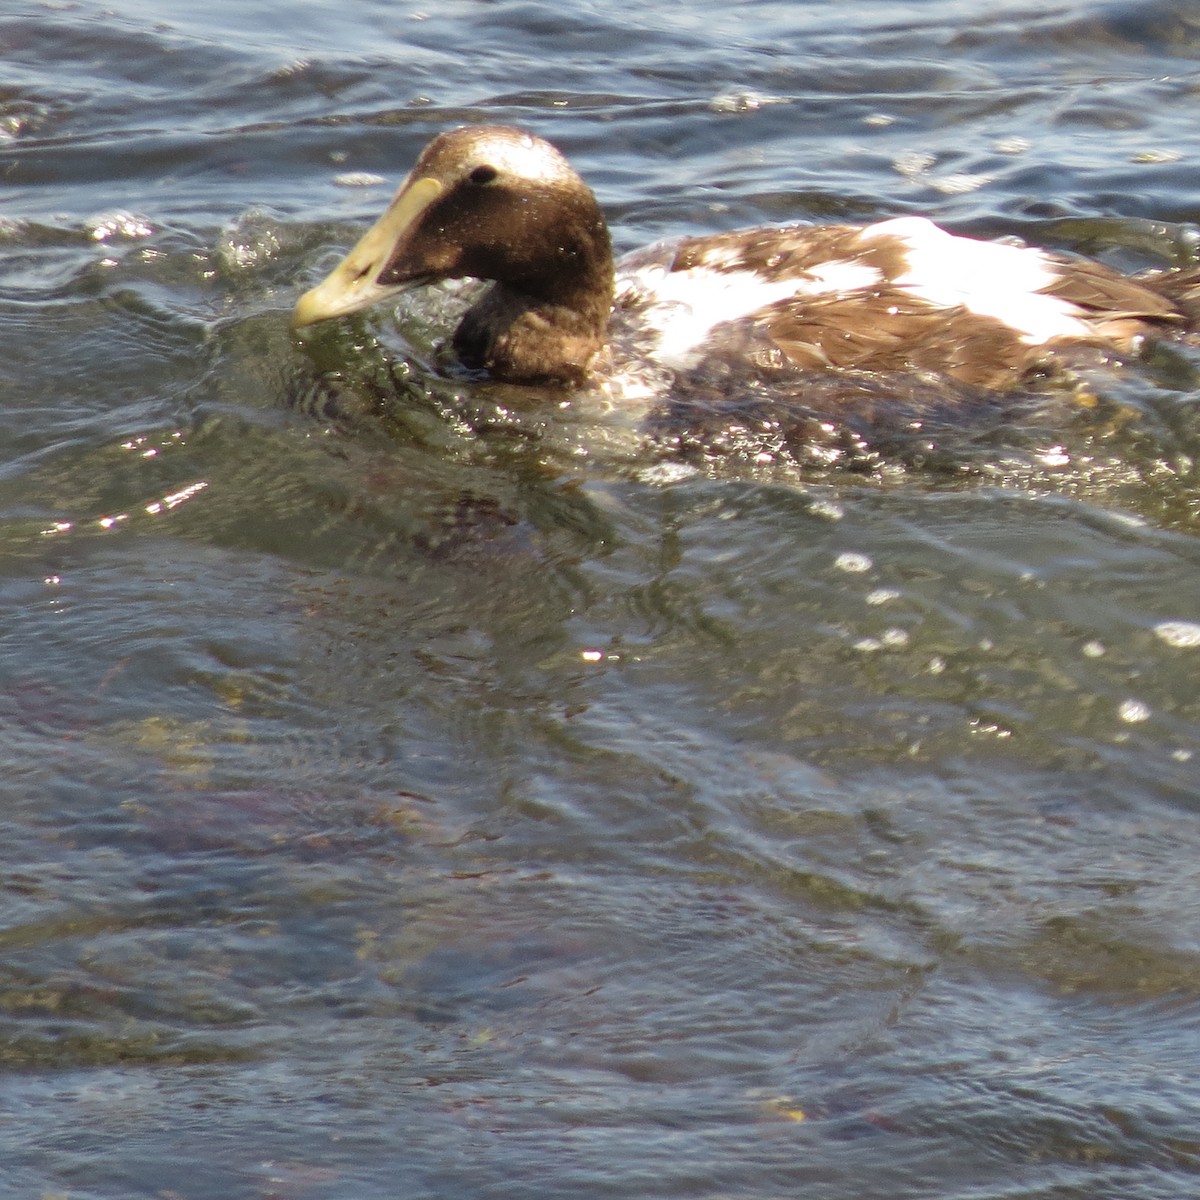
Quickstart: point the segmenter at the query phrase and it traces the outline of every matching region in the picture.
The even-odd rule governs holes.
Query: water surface
[[[989,469],[811,477],[776,462],[661,463],[578,415],[510,394],[511,425],[479,435],[461,417],[489,397],[427,373],[443,299],[427,297],[299,346],[285,328],[290,305],[374,217],[429,136],[464,119],[524,123],[560,143],[600,193],[622,250],[665,235],[788,220],[862,220],[923,211],[966,233],[1016,235],[1139,270],[1192,261],[1200,219],[1200,21],[1187,1],[662,4],[386,3],[94,3],[10,5],[1,18],[0,327],[0,587],[3,595],[0,885],[0,1191],[15,1196],[241,1198],[387,1197],[988,1198],[1175,1200],[1196,1190],[1200,897],[1196,358],[1171,349],[1112,373],[1091,413],[975,459]]]

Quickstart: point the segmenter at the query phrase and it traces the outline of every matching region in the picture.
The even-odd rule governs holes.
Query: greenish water
[[[481,436],[460,419],[496,393],[437,382],[424,368],[444,302],[430,297],[299,346],[285,328],[292,301],[374,216],[431,133],[463,119],[525,123],[560,142],[602,196],[622,250],[668,234],[762,222],[928,213],[970,233],[1015,234],[1138,269],[1189,258],[1200,222],[1200,23],[1185,0],[1152,3],[666,4],[641,12],[599,1],[568,10],[518,3],[12,5],[1,17],[0,329],[0,720],[0,1194],[100,1198],[439,1197],[1178,1199],[1195,1191],[1200,900],[1196,357],[1179,349],[1113,373],[1093,414],[963,452],[985,472],[815,477],[734,461],[685,470],[644,453],[621,426],[504,393],[507,422]],[[411,347],[414,364],[391,367],[378,342]]]

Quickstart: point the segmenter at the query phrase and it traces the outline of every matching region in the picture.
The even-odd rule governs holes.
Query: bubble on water
[[[279,223],[260,209],[251,209],[238,218],[218,236],[216,248],[220,259],[226,267],[245,268],[254,267],[270,260],[278,254],[280,247]]]
[[[1121,720],[1127,723],[1134,724],[1146,721],[1151,715],[1151,708],[1142,701],[1135,699],[1127,699],[1121,703],[1118,709],[1118,714]]]
[[[830,520],[841,520],[845,514],[843,506],[832,500],[824,499],[819,499],[812,502],[810,510],[813,514]]]
[[[1054,445],[1039,452],[1036,456],[1045,466],[1052,467],[1069,466],[1072,458],[1065,448],[1059,445]]]
[[[715,95],[709,102],[710,111],[721,113],[743,113],[756,111],[768,105],[784,103],[786,98],[761,92],[751,88],[732,87],[723,90]]]
[[[1002,740],[1012,737],[1012,730],[994,721],[990,721],[980,718],[974,718],[967,723],[972,734],[994,737]]]
[[[84,229],[90,238],[98,242],[103,242],[113,239],[134,240],[152,236],[156,230],[147,218],[124,210],[112,210],[94,215],[83,222]]]
[[[908,151],[894,158],[892,165],[894,170],[903,176],[910,179],[923,175],[936,162],[936,156],[929,152],[913,151]]]
[[[1177,648],[1193,648],[1200,647],[1200,624],[1192,622],[1179,620],[1162,622],[1154,627],[1155,634],[1168,645]]]
[[[1139,164],[1162,164],[1173,163],[1181,160],[1183,156],[1181,151],[1163,148],[1151,148],[1131,155],[1130,161]]]
[[[967,194],[976,191],[993,181],[993,176],[979,173],[956,172],[928,180],[930,185],[935,190],[946,195],[958,195]]]
[[[386,183],[386,177],[375,173],[360,171],[352,171],[342,173],[334,177],[334,183],[338,186],[352,188],[381,186]]]
[[[866,652],[871,652],[886,649],[898,649],[908,645],[910,639],[909,634],[906,630],[896,627],[890,627],[877,636],[863,638],[854,643],[854,648]]]
[[[659,486],[677,483],[692,478],[699,473],[699,468],[689,464],[681,463],[664,462],[644,468],[638,472],[638,478],[647,484]]]
[[[833,564],[836,569],[851,573],[864,573],[870,570],[874,564],[872,559],[866,554],[855,552],[843,552],[836,557]]]
[[[896,589],[888,588],[878,588],[870,592],[866,597],[866,602],[870,605],[876,606],[885,604],[899,598],[900,594]]]

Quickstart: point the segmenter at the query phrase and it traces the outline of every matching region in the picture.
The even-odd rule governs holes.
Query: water
[[[457,416],[487,398],[388,363],[384,318],[328,333],[305,354],[285,330],[289,306],[371,219],[431,133],[463,119],[525,123],[560,142],[602,196],[621,250],[669,234],[792,219],[864,219],[924,211],[965,232],[1020,235],[1137,269],[1191,259],[1200,216],[1199,21],[1186,0],[754,4],[377,3],[81,3],[5,9],[0,288],[0,587],[3,593],[0,962],[0,1192],[14,1196],[239,1198],[396,1197],[1172,1198],[1195,1192],[1200,900],[1196,359],[1172,350],[1113,374],[1087,420],[1034,433],[1019,463],[986,449],[987,472],[814,477],[737,461],[684,472],[512,393],[509,425],[479,438]],[[429,351],[441,299],[425,297],[401,318],[418,362]]]

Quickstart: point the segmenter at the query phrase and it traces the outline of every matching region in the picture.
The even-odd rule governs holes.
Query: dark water
[[[561,143],[602,195],[621,249],[667,234],[794,219],[854,219],[924,210],[967,232],[1020,235],[1136,268],[1190,260],[1200,226],[1200,17],[1191,1],[712,3],[325,2],[99,3],[10,3],[1,13],[0,581],[3,597],[0,888],[0,1194],[75,1198],[576,1197],[1177,1199],[1197,1191],[1200,1009],[1200,539],[1196,359],[1171,350],[1114,375],[1093,416],[979,475],[808,478],[736,463],[690,473],[643,460],[619,439],[510,396],[514,427],[474,436],[419,366],[393,369],[373,341],[387,321],[345,326],[303,353],[285,331],[290,304],[376,212],[430,134],[463,119],[526,123]],[[403,318],[419,363],[438,301]],[[345,377],[337,395],[314,386],[331,365]],[[395,401],[366,412],[390,370]]]

